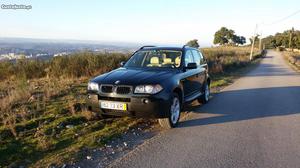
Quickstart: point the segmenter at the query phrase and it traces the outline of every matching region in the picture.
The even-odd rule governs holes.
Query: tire
[[[206,82],[203,89],[204,93],[205,94],[203,94],[198,98],[198,102],[202,104],[204,104],[208,103],[210,94],[210,88],[207,82]]]
[[[176,127],[178,125],[180,117],[181,108],[181,104],[180,99],[177,93],[174,93],[173,96],[172,105],[171,103],[169,113],[167,118],[164,118],[158,119],[160,126],[166,129],[170,129]]]

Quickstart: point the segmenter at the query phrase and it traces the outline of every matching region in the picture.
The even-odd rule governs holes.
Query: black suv
[[[198,50],[187,46],[179,47],[166,47],[144,46],[134,53],[128,61],[121,63],[121,67],[117,69],[99,76],[91,80],[88,85],[88,93],[87,106],[89,110],[97,112],[104,116],[128,116],[148,118],[158,118],[160,125],[167,128],[171,128],[177,126],[180,117],[180,113],[184,103],[190,102],[197,99],[202,103],[208,103],[210,92],[209,88],[210,84],[210,78],[208,74],[208,68],[207,63],[202,53]]]

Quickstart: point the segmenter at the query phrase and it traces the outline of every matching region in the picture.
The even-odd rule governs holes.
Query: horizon
[[[146,43],[148,42],[140,43],[136,42],[118,41],[114,41],[88,40],[68,39],[44,38],[16,37],[0,37],[0,42],[6,40],[5,43],[49,43],[58,44],[62,43],[69,44],[89,44],[94,45],[92,44],[99,45],[105,45],[110,46],[108,45],[115,46],[121,46],[136,47],[149,45],[162,46],[182,46],[186,44],[174,44],[162,43],[152,42]],[[203,48],[210,47],[213,45],[208,44],[206,45],[200,46],[200,48]]]
[[[24,0],[23,2],[8,0],[3,0],[0,4],[16,4],[31,5],[32,9],[20,10],[0,9],[0,19],[5,22],[5,26],[1,27],[0,37],[5,38],[22,38],[50,40],[73,41],[80,41],[118,43],[173,45],[183,45],[188,41],[194,39],[198,39],[201,47],[207,47],[212,45],[214,33],[222,27],[226,27],[235,30],[237,35],[245,36],[248,43],[250,37],[254,34],[255,24],[259,25],[256,33],[263,34],[263,37],[287,30],[293,28],[300,29],[300,25],[297,22],[300,18],[297,7],[300,3],[294,0],[280,2],[265,1],[261,2],[257,0],[249,2],[242,2],[234,0],[219,2],[217,7],[213,2],[200,2],[195,0],[185,1],[171,1],[141,2],[136,0],[117,2],[118,1],[102,2],[94,1],[89,3],[76,1],[71,3],[58,1],[44,2]]]

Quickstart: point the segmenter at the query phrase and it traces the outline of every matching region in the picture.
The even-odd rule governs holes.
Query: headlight
[[[88,90],[98,91],[99,90],[99,86],[98,83],[93,82],[89,82],[88,85]]]
[[[160,85],[156,84],[158,85],[140,85],[135,87],[135,89],[134,93],[142,93],[151,94],[155,94],[159,92],[163,89]]]

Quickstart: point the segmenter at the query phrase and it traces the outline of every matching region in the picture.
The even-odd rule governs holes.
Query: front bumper
[[[91,111],[97,112],[101,114],[107,115],[120,116],[127,116],[143,118],[164,118],[168,117],[169,113],[169,109],[171,104],[171,100],[170,95],[162,91],[162,92],[154,95],[134,94],[123,95],[113,94],[104,94],[92,92],[88,92],[87,103],[87,108]],[[127,103],[127,110],[125,111],[118,110],[102,109],[100,107],[100,101],[109,101]]]

